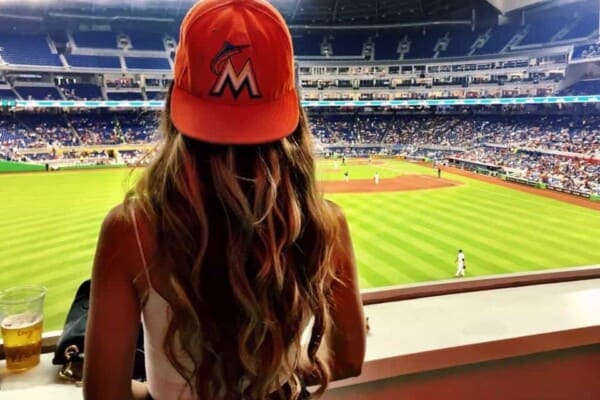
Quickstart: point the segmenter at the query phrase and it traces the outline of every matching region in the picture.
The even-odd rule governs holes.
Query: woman
[[[102,226],[93,270],[90,314],[86,339],[84,390],[85,399],[307,399],[306,385],[318,385],[317,395],[325,390],[330,380],[359,375],[365,352],[365,331],[354,257],[347,224],[340,208],[323,200],[316,187],[311,137],[296,91],[291,37],[283,19],[265,0],[207,0],[194,6],[183,21],[173,83],[168,95],[161,128],[164,138],[160,152],[122,204],[110,212]],[[141,314],[143,325],[148,383],[131,385],[131,373]]]

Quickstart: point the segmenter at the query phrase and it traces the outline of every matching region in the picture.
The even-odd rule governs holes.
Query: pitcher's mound
[[[391,192],[442,188],[456,186],[462,183],[451,180],[424,175],[404,175],[393,178],[380,180],[379,184],[375,184],[374,179],[352,180],[351,178],[349,182],[339,181],[323,181],[319,182],[319,188],[326,193],[359,193],[382,192]]]

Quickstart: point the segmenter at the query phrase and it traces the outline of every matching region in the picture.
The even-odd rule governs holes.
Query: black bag
[[[81,284],[76,293],[75,298],[68,313],[62,334],[57,344],[56,349],[52,363],[55,365],[63,365],[63,367],[59,372],[59,376],[65,379],[73,381],[81,381],[83,368],[84,356],[85,334],[88,316],[91,281],[87,280]],[[133,375],[133,379],[142,380],[146,378],[144,354],[143,334],[141,328],[137,341]]]

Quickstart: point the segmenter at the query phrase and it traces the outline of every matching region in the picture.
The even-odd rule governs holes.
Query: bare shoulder
[[[96,256],[97,265],[101,266],[104,273],[113,273],[115,272],[124,273],[129,277],[134,277],[139,269],[139,265],[138,246],[134,226],[129,209],[125,204],[119,204],[109,211],[103,221],[99,237]]]
[[[102,230],[103,232],[107,230],[111,232],[115,231],[117,232],[126,229],[132,229],[132,224],[130,215],[126,206],[122,203],[121,203],[110,210],[105,217],[102,226]]]

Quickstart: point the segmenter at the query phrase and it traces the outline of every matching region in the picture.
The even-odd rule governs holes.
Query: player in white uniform
[[[465,262],[465,256],[461,248],[458,252],[457,259],[456,258],[457,266],[457,271],[455,275],[456,277],[465,275],[465,271],[466,267]]]
[[[374,178],[375,184],[378,185],[380,181],[380,178],[378,172],[376,172]]]

